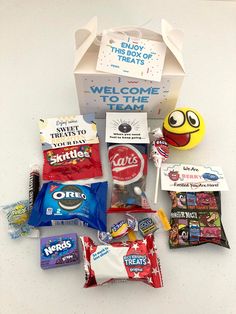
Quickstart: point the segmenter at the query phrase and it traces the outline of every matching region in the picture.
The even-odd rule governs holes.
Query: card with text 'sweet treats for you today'
[[[111,32],[104,32],[102,38],[98,58],[96,70],[110,73],[154,81],[161,81],[163,67],[164,65],[166,50],[166,46],[164,42],[160,42],[144,39],[129,36],[123,33]]]

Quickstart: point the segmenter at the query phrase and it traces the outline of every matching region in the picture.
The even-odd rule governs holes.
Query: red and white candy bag
[[[146,181],[148,162],[148,157],[147,153],[149,140],[147,121],[147,113],[126,113],[125,115],[120,113],[107,113],[106,118],[106,140],[108,147],[108,158],[110,163],[113,181],[113,184],[111,200],[111,205],[108,211],[109,213],[120,212],[148,212],[152,211],[149,205],[145,192]]]
[[[102,176],[102,170],[100,158],[99,141],[97,134],[97,130],[95,121],[94,114],[90,114],[86,115],[80,115],[46,119],[40,119],[39,126],[44,158],[43,173],[43,180],[63,181],[85,179]]]
[[[117,242],[107,245],[95,245],[90,237],[84,236],[80,237],[82,243],[84,260],[85,274],[85,279],[86,279],[84,287],[99,286],[114,280],[117,281],[131,280],[136,281],[142,281],[155,288],[159,288],[163,286],[162,280],[162,276],[158,257],[157,256],[153,235],[148,235],[142,240],[122,242]]]

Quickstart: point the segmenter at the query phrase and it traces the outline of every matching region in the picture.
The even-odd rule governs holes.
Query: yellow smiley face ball
[[[163,124],[163,134],[168,144],[178,149],[182,150],[186,150],[190,149],[194,147],[200,143],[205,133],[205,125],[204,121],[202,117],[196,110],[191,108],[184,107],[182,108],[178,108],[170,112],[165,118]]]

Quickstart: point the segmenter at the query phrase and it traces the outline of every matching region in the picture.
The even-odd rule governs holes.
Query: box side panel
[[[108,111],[112,112],[116,111],[127,112],[148,112],[148,118],[164,118],[168,112],[175,108],[181,85],[184,77],[182,76],[163,76],[162,81],[160,82],[155,82],[130,78],[121,76],[112,75],[80,74],[75,72],[75,77],[78,96],[80,109],[80,114],[95,112],[97,118],[105,118],[105,112]]]

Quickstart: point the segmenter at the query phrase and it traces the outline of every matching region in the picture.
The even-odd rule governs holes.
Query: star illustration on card
[[[152,274],[155,274],[155,276],[158,272],[157,268],[152,268]]]
[[[137,243],[134,243],[132,246],[133,249],[136,250],[140,247],[139,246]]]
[[[147,277],[148,283],[152,284],[153,282],[151,277]]]
[[[134,280],[136,278],[140,278],[140,277],[139,273],[134,273],[134,278],[133,276]]]

